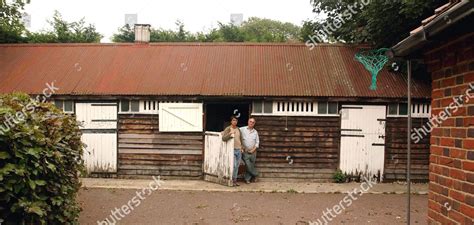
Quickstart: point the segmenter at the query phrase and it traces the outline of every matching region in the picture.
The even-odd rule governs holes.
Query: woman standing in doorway
[[[231,139],[232,138],[234,138],[234,157],[233,174],[232,178],[233,182],[233,186],[240,186],[237,182],[237,178],[239,166],[242,155],[243,150],[242,149],[242,136],[240,130],[237,126],[238,122],[238,118],[235,116],[231,116],[231,125],[224,129],[223,133],[222,134],[222,139],[223,141],[227,141]]]

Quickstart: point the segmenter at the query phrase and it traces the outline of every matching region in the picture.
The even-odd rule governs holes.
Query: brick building
[[[421,59],[426,66],[432,78],[432,120],[436,126],[431,133],[429,188],[428,213],[428,224],[473,224],[474,210],[474,62],[473,1],[450,1],[450,2],[436,10],[434,15],[424,20],[421,26],[411,32],[409,37],[392,47],[395,56],[413,60]]]

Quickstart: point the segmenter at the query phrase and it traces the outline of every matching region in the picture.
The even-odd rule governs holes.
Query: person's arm
[[[245,147],[243,143],[245,143],[243,141],[242,128],[241,128],[238,130],[240,134],[241,151],[241,153],[245,152]]]
[[[255,130],[256,134],[256,141],[255,148],[259,148],[259,144],[260,144],[258,132]]]
[[[222,141],[226,142],[232,138],[232,135],[230,131],[231,131],[230,126],[226,128],[222,133]]]
[[[256,149],[259,148],[259,136],[257,131],[255,129],[256,134],[256,138],[254,147],[253,148],[250,152],[252,153],[256,152]]]

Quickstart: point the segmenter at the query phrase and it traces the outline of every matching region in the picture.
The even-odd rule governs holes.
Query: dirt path
[[[305,194],[283,193],[222,192],[182,191],[165,191],[157,190],[142,200],[138,206],[121,220],[117,224],[197,224],[201,225],[212,224],[308,224],[308,221],[316,221],[322,217],[324,209],[333,207],[346,197],[348,199],[345,194]],[[406,202],[405,195],[365,194],[352,201],[351,205],[334,218],[330,224],[402,224],[406,223],[404,219],[406,212],[405,208]],[[81,224],[98,224],[96,220],[103,220],[111,215],[111,210],[119,208],[136,196],[135,190],[111,189],[89,189],[80,191],[79,200],[83,208],[80,219]],[[412,199],[412,224],[426,224],[427,195],[414,195]]]

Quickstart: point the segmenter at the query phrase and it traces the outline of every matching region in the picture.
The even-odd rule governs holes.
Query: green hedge
[[[78,124],[74,118],[65,114],[49,103],[34,101],[27,95],[17,93],[6,95],[0,95],[0,218],[4,224],[77,224],[80,208],[75,198],[80,187],[79,175],[84,171],[82,156],[83,145],[80,139],[81,135]]]

